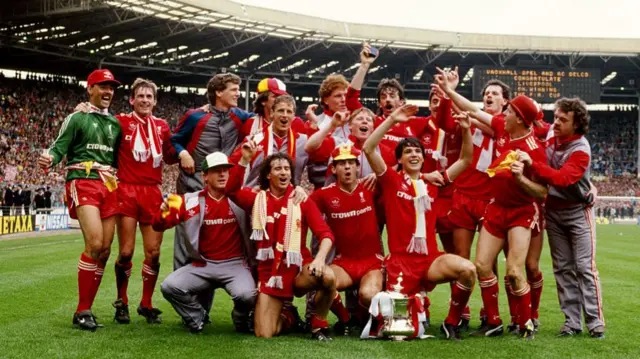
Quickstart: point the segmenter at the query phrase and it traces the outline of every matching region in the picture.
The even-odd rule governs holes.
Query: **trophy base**
[[[403,341],[404,341],[408,338],[405,336],[389,336],[388,338],[392,341],[396,342]]]

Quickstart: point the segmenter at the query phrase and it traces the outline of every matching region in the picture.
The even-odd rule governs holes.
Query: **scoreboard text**
[[[511,96],[526,95],[542,103],[551,103],[561,97],[579,97],[587,103],[600,103],[600,69],[550,69],[506,67],[487,67],[475,66],[473,74],[473,101],[482,101],[482,91],[486,82],[492,79],[497,79],[506,83],[511,89]]]

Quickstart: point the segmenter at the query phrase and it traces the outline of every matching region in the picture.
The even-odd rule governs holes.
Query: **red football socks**
[[[153,264],[149,261],[145,260],[143,263],[142,273],[143,285],[143,290],[142,297],[140,305],[145,308],[152,308],[152,298],[153,294],[156,284],[158,276],[160,264]]]
[[[542,272],[539,272],[538,275],[532,278],[528,278],[528,282],[531,289],[531,316],[534,320],[539,318],[539,311],[541,296],[543,288],[543,277]]]
[[[350,315],[348,311],[342,302],[341,297],[339,293],[336,293],[336,296],[333,301],[330,308],[331,312],[335,314],[340,322],[345,323],[349,322],[350,316]]]
[[[325,319],[323,319],[314,314],[314,315],[311,316],[311,324],[312,330],[327,328],[329,327],[328,321]]]
[[[93,300],[92,293],[92,289],[94,284],[94,280],[97,267],[96,260],[82,253],[78,263],[78,286],[79,300],[76,313],[91,309]]]
[[[93,285],[91,286],[90,297],[91,305],[94,301],[98,291],[104,274],[104,270],[106,265],[107,264],[98,260],[96,264],[97,266],[93,280]]]
[[[521,328],[525,328],[526,324],[531,318],[531,293],[530,288],[527,283],[524,288],[513,292],[513,293],[517,300],[518,306],[518,323]]]
[[[487,318],[487,323],[492,325],[496,325],[501,324],[501,321],[499,313],[498,300],[498,295],[499,289],[497,276],[493,275],[492,277],[484,278],[479,278],[479,283],[481,290],[481,294],[483,302],[484,308]]]
[[[131,273],[132,264],[129,260],[126,264],[121,264],[120,262],[116,261],[114,266],[116,279],[117,293],[117,299],[121,299],[124,304],[128,306],[128,299],[127,292],[128,284]]]
[[[472,289],[463,285],[459,282],[455,282],[455,284],[452,288],[449,313],[445,321],[446,323],[454,326],[458,324],[471,294]]]
[[[504,278],[504,285],[507,296],[509,308],[511,319],[511,323],[518,323],[518,315],[517,298],[514,296],[509,279],[506,275]]]

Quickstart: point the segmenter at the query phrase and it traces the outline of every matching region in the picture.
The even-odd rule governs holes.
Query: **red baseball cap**
[[[97,69],[90,74],[87,79],[87,86],[90,87],[96,84],[109,82],[117,86],[121,86],[121,83],[115,79],[114,75],[107,69]]]
[[[508,102],[519,117],[524,121],[527,126],[530,126],[537,118],[539,112],[538,108],[532,99],[524,95],[520,95]]]
[[[277,95],[289,95],[286,91],[286,86],[281,80],[274,78],[265,78],[258,83],[257,92],[262,93],[268,91],[272,92]]]
[[[332,152],[332,157],[334,161],[346,160],[353,159],[358,160],[358,156],[360,155],[360,151],[353,146],[348,144],[343,144],[345,145],[337,146]]]

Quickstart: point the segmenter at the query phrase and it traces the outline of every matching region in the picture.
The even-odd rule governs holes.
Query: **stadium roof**
[[[604,97],[635,98],[640,76],[639,40],[608,40],[577,48],[578,39],[544,39],[561,41],[565,46],[549,50],[540,39],[533,37],[466,34],[419,29],[415,30],[347,23],[249,6],[226,0],[209,1],[200,0],[24,0],[19,2],[3,2],[0,6],[0,67],[42,71],[84,77],[93,68],[100,66],[111,68],[121,80],[130,83],[136,76],[145,76],[167,85],[202,86],[211,74],[222,71],[231,71],[241,75],[253,85],[263,76],[277,76],[286,80],[288,86],[313,93],[317,91],[317,85],[328,73],[340,72],[349,78],[356,70],[361,42],[368,41],[382,50],[367,78],[367,90],[373,88],[382,77],[395,77],[405,84],[409,93],[425,93],[436,67],[460,65],[462,77],[475,65],[586,68],[599,69],[605,82]],[[530,46],[521,48],[522,40]],[[428,44],[420,39],[430,39]]]
[[[623,24],[633,24],[640,9],[640,3],[634,0],[614,0],[604,1],[582,0],[538,0],[534,3],[526,4],[521,1],[505,0],[493,0],[489,3],[475,0],[456,0],[453,8],[438,0],[396,0],[379,6],[369,0],[327,0],[310,2],[290,0],[230,0],[234,3],[240,4],[243,16],[262,19],[271,15],[262,9],[268,9],[330,20],[349,24],[359,24],[445,31],[465,34],[477,34],[557,37],[589,38],[640,39],[640,28]],[[294,16],[290,20],[299,22],[301,26],[310,26],[307,18]],[[206,5],[200,1],[187,0],[187,2]],[[216,8],[220,10],[220,5],[216,4]]]

